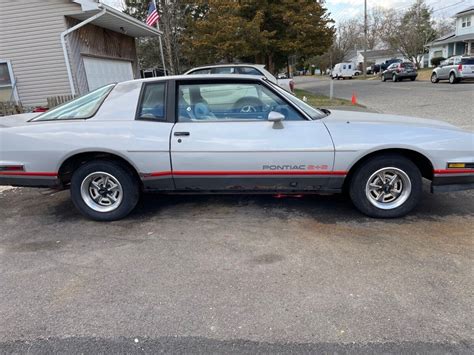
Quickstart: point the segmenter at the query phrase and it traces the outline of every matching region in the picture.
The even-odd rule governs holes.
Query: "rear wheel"
[[[382,82],[386,82],[386,79],[384,75],[382,73],[381,78],[381,80]]]
[[[415,208],[421,198],[422,190],[422,177],[420,171],[413,162],[403,156],[393,155],[374,157],[365,163],[356,170],[351,178],[349,190],[351,199],[358,210],[370,217],[383,218],[395,218],[404,216]]]
[[[439,79],[436,73],[432,73],[431,78],[431,82],[434,83],[434,84],[439,82]]]
[[[396,74],[393,74],[392,79],[393,82],[397,82],[399,80]]]
[[[450,84],[454,84],[458,82],[458,81],[455,74],[453,73],[451,73],[449,77],[449,80]]]
[[[411,81],[415,81],[416,79],[416,77],[411,77],[410,79]]]
[[[135,207],[139,199],[139,186],[133,174],[121,164],[116,162],[104,160],[96,160],[87,163],[78,168],[74,173],[71,180],[71,197],[74,204],[79,211],[85,216],[91,219],[99,221],[111,221],[123,218],[129,214]]]

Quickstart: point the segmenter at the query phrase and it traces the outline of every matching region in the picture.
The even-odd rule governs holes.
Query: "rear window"
[[[414,67],[413,63],[409,62],[405,62],[407,63],[404,63],[400,66],[407,68],[414,68]]]
[[[50,110],[43,114],[33,119],[32,121],[64,120],[77,119],[85,119],[93,117],[105,99],[115,86],[115,84],[111,84],[97,89],[83,96],[68,102],[55,108]]]
[[[463,64],[470,65],[474,65],[474,58],[462,58],[462,59],[461,63]]]

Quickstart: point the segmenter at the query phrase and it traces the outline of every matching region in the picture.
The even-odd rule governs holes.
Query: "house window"
[[[10,61],[0,60],[0,101],[18,101],[17,91],[16,90],[16,83],[13,74]]]
[[[462,28],[469,27],[471,26],[471,16],[466,16],[462,17]]]

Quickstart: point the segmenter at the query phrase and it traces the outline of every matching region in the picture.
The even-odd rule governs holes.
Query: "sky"
[[[343,20],[362,16],[363,12],[364,0],[326,0],[326,6],[332,15],[331,17],[336,20],[336,23]],[[470,6],[474,6],[474,0],[426,0],[427,4],[433,8],[435,18],[447,18],[452,16],[456,13]],[[400,10],[405,10],[416,0],[367,0],[368,8],[376,6],[381,6],[385,8],[390,8]],[[120,8],[123,0],[103,0],[101,1],[112,6]]]
[[[355,17],[361,17],[363,14],[364,4],[364,0],[326,0],[326,6],[333,16],[330,16],[338,22]],[[474,0],[426,0],[426,2],[434,11],[433,16],[437,18],[447,18],[452,16],[463,9],[474,5]],[[399,10],[404,10],[410,7],[416,0],[367,0],[367,4],[369,11],[371,7],[377,6]]]

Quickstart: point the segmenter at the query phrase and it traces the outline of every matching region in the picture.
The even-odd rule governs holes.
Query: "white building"
[[[471,6],[460,12],[455,15],[456,19],[455,24],[455,31],[449,34],[435,40],[428,45],[429,49],[429,63],[431,67],[431,59],[438,57],[448,58],[454,55],[474,55],[474,6]]]

